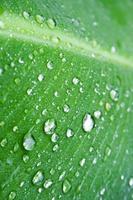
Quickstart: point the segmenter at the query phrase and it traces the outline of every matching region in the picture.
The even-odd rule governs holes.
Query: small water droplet
[[[50,70],[54,69],[53,68],[53,62],[52,61],[48,61],[47,64],[47,68]]]
[[[98,110],[94,112],[94,116],[97,120],[98,119],[101,117],[101,111]]]
[[[0,20],[0,29],[3,29],[5,27],[4,22]]]
[[[59,181],[63,180],[65,176],[66,172],[64,170],[59,177]]]
[[[24,137],[23,144],[24,149],[28,151],[34,150],[33,149],[35,145],[35,140],[32,135],[27,135],[27,133]]]
[[[35,18],[37,23],[42,24],[44,21],[44,17],[40,15],[36,15]]]
[[[108,112],[111,108],[111,104],[107,102],[105,105],[105,108]]]
[[[58,151],[59,147],[59,145],[57,144],[53,146],[53,150],[54,152]]]
[[[32,89],[27,89],[27,93],[30,97],[32,94]]]
[[[105,188],[102,188],[100,192],[100,195],[104,195],[105,191]]]
[[[67,129],[66,134],[67,137],[69,138],[73,136],[74,134],[73,130],[71,129]]]
[[[94,121],[91,115],[89,114],[85,114],[84,118],[83,119],[83,130],[86,132],[91,132],[94,127]]]
[[[44,188],[46,189],[52,186],[53,183],[51,179],[47,179],[49,180],[46,180],[44,184]]]
[[[56,27],[56,23],[55,19],[50,18],[47,20],[47,24],[49,28],[54,29]]]
[[[16,126],[13,127],[13,132],[17,132],[18,131],[18,127]]]
[[[32,183],[36,185],[38,185],[43,181],[44,177],[43,173],[41,172],[43,171],[38,171],[34,176],[32,180]]]
[[[65,104],[63,108],[63,110],[66,114],[67,113],[71,110],[70,109],[69,105]]]
[[[42,115],[46,115],[47,111],[47,109],[45,109],[42,111]]]
[[[45,122],[44,126],[44,130],[46,134],[52,134],[56,127],[56,124],[54,119],[49,119]]]
[[[14,149],[14,153],[15,151],[16,153],[19,148],[19,144],[17,142],[14,146],[13,151]]]
[[[104,160],[106,160],[111,154],[111,150],[110,146],[107,146],[105,149],[104,156]]]
[[[132,187],[133,187],[133,177],[131,178],[130,178],[129,182],[129,186]]]
[[[70,188],[71,190],[71,185],[69,181],[66,179],[65,179],[63,183],[62,189],[63,191],[63,193],[65,193],[69,192]]]
[[[51,141],[55,143],[58,141],[59,137],[56,133],[53,133],[51,137]]]
[[[30,15],[28,12],[24,11],[22,14],[25,19],[29,19]]]
[[[29,156],[27,155],[23,155],[23,159],[24,163],[27,163],[29,160]]]
[[[12,192],[10,192],[8,199],[10,200],[14,200],[16,196],[16,194],[13,190]]]
[[[79,79],[76,77],[74,77],[72,81],[74,85],[77,85],[79,83]]]
[[[0,77],[3,73],[3,68],[0,68]]]
[[[79,163],[81,167],[83,167],[86,161],[86,159],[84,157],[82,160],[81,159]]]
[[[38,79],[41,83],[44,79],[44,75],[43,74],[39,74],[38,77]]]
[[[111,90],[110,92],[110,96],[113,101],[118,101],[119,96],[118,91],[114,90]]]
[[[1,147],[3,147],[4,148],[7,144],[8,142],[6,138],[5,138],[3,139],[2,139],[0,143]]]

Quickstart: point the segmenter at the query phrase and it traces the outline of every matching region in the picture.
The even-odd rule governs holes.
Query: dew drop
[[[46,134],[52,134],[56,127],[56,124],[54,119],[49,119],[45,122],[44,126],[44,130]]]
[[[103,188],[102,190],[101,188],[100,195],[104,195],[105,191],[105,188]]]
[[[65,104],[63,108],[63,110],[66,114],[67,113],[71,110],[70,109],[69,105]]]
[[[97,120],[98,119],[101,117],[101,111],[98,110],[94,112],[94,116]]]
[[[105,149],[104,156],[104,160],[106,160],[111,154],[111,149],[108,145]]]
[[[51,141],[55,143],[58,141],[59,137],[56,133],[53,133],[51,137]]]
[[[29,151],[33,150],[33,149],[35,145],[35,140],[32,135],[25,135],[24,138],[23,142],[23,146],[25,150]]]
[[[54,29],[56,26],[56,21],[54,19],[50,18],[47,20],[47,24],[49,28]]]
[[[32,89],[27,89],[27,93],[30,97],[32,94]]]
[[[44,17],[40,15],[36,15],[36,17],[35,18],[37,23],[42,24],[44,21]]]
[[[69,138],[73,136],[74,134],[73,130],[71,129],[67,129],[66,134],[67,137]]]
[[[13,127],[13,132],[17,132],[18,131],[18,127],[16,126]]]
[[[34,176],[32,180],[32,183],[36,185],[40,184],[43,180],[44,178],[42,171],[38,171]]]
[[[0,143],[1,147],[3,147],[4,148],[7,144],[8,142],[6,138],[5,138],[3,139],[2,139]]]
[[[3,68],[0,68],[0,77],[3,73]]]
[[[74,85],[77,85],[79,83],[79,79],[76,77],[74,77],[72,81]]]
[[[105,108],[108,112],[111,108],[111,104],[107,102],[105,105]]]
[[[16,196],[16,194],[13,190],[12,192],[10,192],[8,199],[10,200],[14,200]]]
[[[67,180],[68,179],[64,180],[62,188],[64,194],[65,193],[69,192],[70,188],[71,190],[71,185],[69,181]]]
[[[53,183],[51,179],[47,179],[49,180],[46,180],[44,184],[44,188],[46,189],[50,187],[51,187],[51,186]]]
[[[30,15],[28,12],[24,11],[22,14],[25,19],[29,19]]]
[[[3,21],[0,20],[0,29],[3,29],[5,25],[4,25]]]
[[[59,145],[57,144],[53,146],[53,150],[54,152],[58,151],[59,147]]]
[[[41,83],[44,79],[44,75],[43,74],[39,74],[38,77],[38,79]]]
[[[50,70],[54,69],[53,68],[53,62],[52,61],[48,61],[47,64],[47,68]]]
[[[91,115],[90,114],[86,114],[83,119],[83,130],[86,132],[91,132],[94,126],[94,121]]]
[[[118,91],[114,90],[113,90],[110,91],[110,96],[113,101],[118,101],[118,96],[119,98]]]
[[[66,172],[64,170],[59,177],[59,181],[63,180],[65,176]]]
[[[84,157],[82,160],[81,159],[79,163],[81,167],[83,167],[86,161],[86,159]]]
[[[129,182],[129,186],[132,187],[133,187],[133,177],[131,178],[130,178]]]
[[[24,163],[27,163],[29,160],[29,156],[27,155],[23,155],[23,159]]]

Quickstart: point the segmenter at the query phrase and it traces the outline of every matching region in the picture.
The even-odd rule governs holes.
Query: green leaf
[[[0,7],[0,199],[37,200],[52,200],[61,199],[65,200],[110,199],[133,199],[133,169],[132,165],[133,161],[133,125],[132,121],[133,117],[133,48],[132,37],[133,29],[132,22],[133,16],[132,12],[133,8],[133,2],[130,0],[123,2],[119,0],[115,1],[111,0],[107,1],[103,0],[96,1],[86,0],[61,0],[26,0],[22,1],[12,0],[1,0]]]

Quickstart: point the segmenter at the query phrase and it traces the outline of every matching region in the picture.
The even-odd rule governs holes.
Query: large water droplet
[[[94,121],[91,115],[90,114],[86,114],[83,119],[83,130],[86,132],[91,132],[94,126]]]

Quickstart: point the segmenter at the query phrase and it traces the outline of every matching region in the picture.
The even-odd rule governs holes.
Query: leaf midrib
[[[133,60],[126,57],[122,56],[117,53],[112,53],[98,46],[94,47],[91,46],[91,41],[89,42],[85,41],[82,39],[77,37],[70,33],[66,33],[56,27],[54,30],[47,27],[45,23],[42,27],[39,25],[34,21],[29,20],[25,20],[23,17],[12,14],[6,12],[6,13],[0,16],[0,20],[4,23],[5,27],[2,29],[0,29],[0,35],[2,38],[11,39],[17,39],[17,40],[35,44],[43,46],[47,46],[47,45],[53,48],[60,48],[73,53],[102,61],[110,62],[114,64],[118,64],[129,67],[133,68]]]

